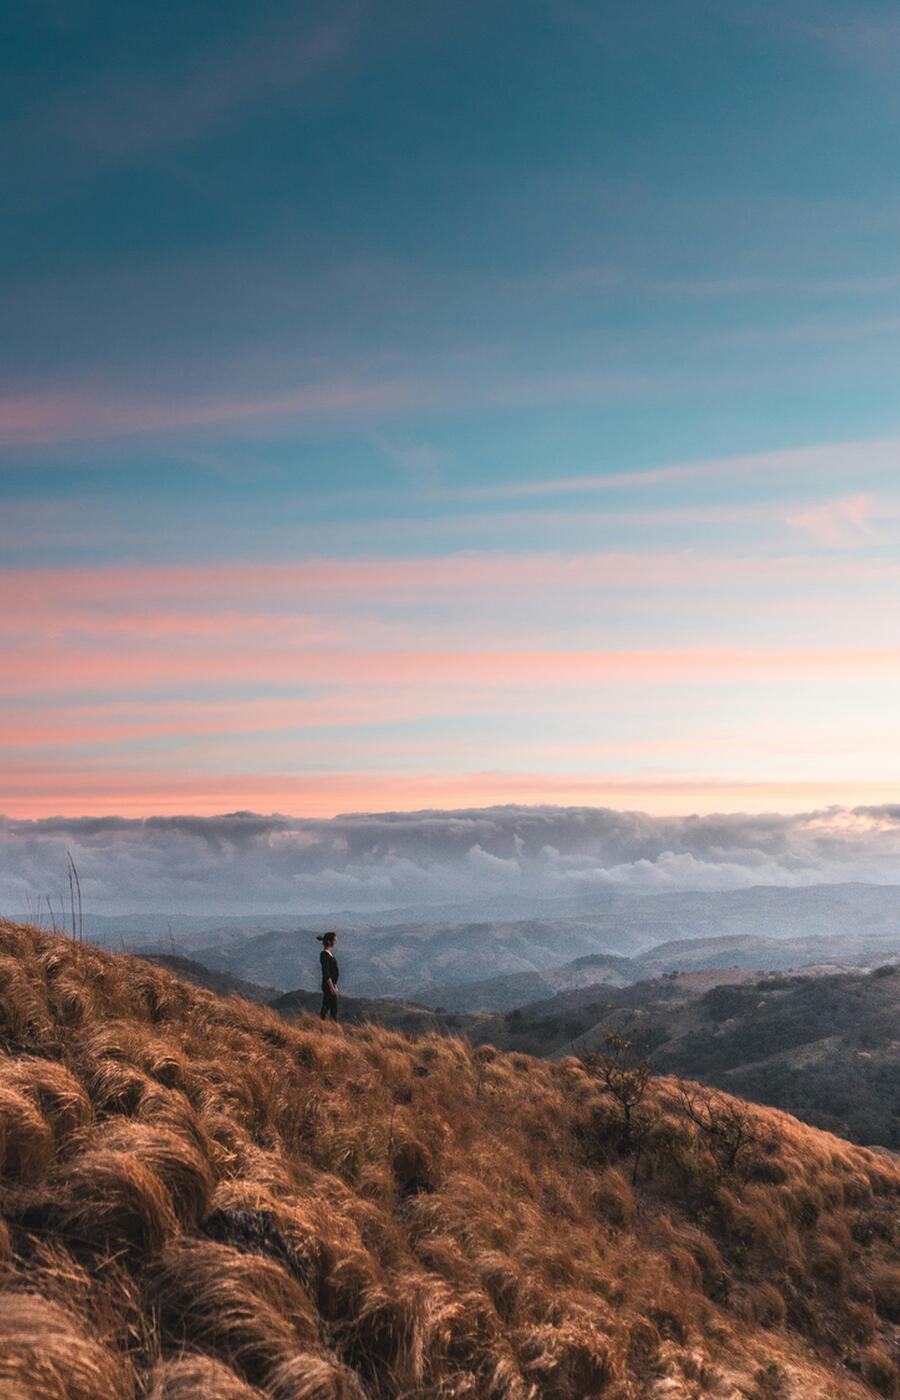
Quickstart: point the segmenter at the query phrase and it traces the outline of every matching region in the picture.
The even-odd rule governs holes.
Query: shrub
[[[613,1102],[626,1145],[630,1144],[636,1125],[637,1110],[646,1097],[651,1075],[651,1065],[648,1059],[635,1060],[631,1055],[632,1043],[618,1034],[609,1034],[605,1040],[605,1051],[584,1057],[583,1063],[586,1070],[598,1078]]]
[[[769,1328],[783,1325],[787,1315],[787,1307],[783,1296],[771,1282],[763,1282],[749,1287],[750,1316],[763,1327]]]
[[[684,1113],[700,1132],[722,1174],[729,1174],[743,1171],[758,1140],[755,1117],[749,1107],[739,1101],[700,1086],[683,1084],[679,1090],[679,1100]]]
[[[366,1400],[366,1393],[356,1376],[345,1367],[324,1357],[308,1353],[300,1353],[278,1366],[272,1374],[266,1392],[270,1400]]]
[[[591,1186],[591,1196],[601,1220],[617,1228],[630,1227],[633,1222],[635,1213],[635,1199],[634,1192],[619,1168],[611,1167],[597,1176]]]
[[[621,1377],[621,1364],[610,1349],[609,1339],[588,1321],[577,1318],[560,1326],[530,1328],[523,1340],[522,1351],[525,1375],[536,1387],[539,1395],[547,1400],[571,1400],[575,1396],[599,1395],[614,1381]]]
[[[213,1189],[213,1176],[209,1164],[191,1140],[170,1129],[140,1122],[124,1122],[120,1120],[111,1120],[101,1126],[94,1139],[96,1147],[129,1154],[155,1174],[165,1187],[179,1222],[186,1227],[196,1226],[207,1213]]]
[[[814,1243],[810,1253],[810,1267],[817,1277],[834,1286],[840,1285],[845,1277],[847,1262],[845,1252],[838,1241],[829,1236],[820,1236]]]
[[[785,1400],[789,1393],[787,1375],[783,1367],[779,1362],[770,1360],[757,1370],[754,1377],[755,1384],[752,1400]]]
[[[82,1129],[90,1122],[92,1115],[91,1103],[78,1079],[63,1065],[49,1060],[28,1056],[23,1056],[0,1065],[0,1075],[6,1084],[28,1097],[35,1105],[50,1127],[57,1146],[64,1145],[77,1130]]]

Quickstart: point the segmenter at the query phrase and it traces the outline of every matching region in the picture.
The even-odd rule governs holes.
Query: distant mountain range
[[[734,965],[755,970],[786,970],[822,960],[862,966],[900,956],[900,887],[843,885],[790,889],[760,887],[742,891],[674,893],[617,898],[588,913],[499,921],[399,924],[343,932],[338,947],[344,985],[351,995],[397,997],[455,1010],[504,1010],[570,986],[605,980],[618,986],[674,970]],[[286,991],[317,984],[317,946],[313,929],[299,928],[252,929],[243,936],[231,926],[221,938],[166,950],[183,952],[228,975]]]
[[[345,935],[336,948],[346,989],[355,995],[412,997],[435,1004],[434,989],[451,984],[476,981],[490,976],[515,974],[562,965],[573,955],[595,954],[602,939],[592,920],[559,922],[534,919],[508,923],[485,923],[394,926]],[[318,974],[318,943],[308,930],[273,930],[236,943],[190,950],[204,962],[227,974],[291,990],[299,984],[314,985]]]
[[[859,962],[872,961],[900,946],[900,887],[851,883],[790,888],[758,886],[738,890],[641,892],[605,889],[577,899],[531,901],[505,896],[492,901],[366,913],[351,910],[295,917],[254,913],[226,915],[85,915],[87,935],[101,946],[192,955],[232,975],[288,990],[316,975],[314,934],[330,927],[340,931],[349,990],[360,995],[401,995],[432,999],[432,990],[522,972],[542,972],[591,954],[636,957],[668,943],[709,938],[746,937],[799,944],[790,954],[795,964],[826,957]]]

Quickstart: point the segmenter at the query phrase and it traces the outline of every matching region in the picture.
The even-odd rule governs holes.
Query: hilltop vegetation
[[[414,1038],[371,1026],[348,1029],[284,1020],[271,1010],[188,986],[163,969],[18,926],[0,925],[0,1394],[7,1400],[342,1400],[443,1397],[473,1400],[638,1400],[646,1395],[668,1400],[828,1400],[896,1393],[900,1311],[900,1167],[892,1160],[735,1100],[685,1098],[675,1080],[654,1080],[627,1127],[598,1075],[575,1058],[548,1063],[432,1035]],[[730,1161],[714,1128],[719,1121],[741,1123],[741,1146]]]
[[[870,972],[834,972],[824,968],[803,969],[803,975],[762,976],[738,968],[672,975],[618,989],[602,985],[575,988],[474,1025],[466,1033],[486,1038],[503,1047],[545,1056],[590,1052],[612,1031],[627,1036],[641,1055],[650,1055],[658,1073],[687,1076],[787,1111],[815,1125],[862,1143],[900,1149],[900,971],[890,964]]]
[[[887,965],[868,974],[846,973],[813,979],[777,978],[741,986],[721,986],[708,992],[693,1005],[670,1011],[650,1011],[637,1026],[633,1018],[624,1017],[639,1033],[642,1044],[654,1044],[653,1061],[660,1071],[698,1078],[747,1097],[784,1108],[811,1123],[848,1136],[857,1141],[900,1149],[900,969]]]

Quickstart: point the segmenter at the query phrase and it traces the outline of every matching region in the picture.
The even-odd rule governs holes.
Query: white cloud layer
[[[850,881],[900,884],[900,804],[856,809],[834,808],[801,815],[720,815],[671,818],[606,809],[508,806],[476,810],[350,815],[322,821],[242,813],[210,818],[185,817],[16,820],[0,818],[0,913],[16,917],[35,912],[37,901],[49,895],[58,907],[66,902],[66,853],[70,850],[81,876],[85,909],[96,913],[155,912],[211,915],[288,912],[298,915],[337,910],[378,911],[512,897],[534,900],[591,898],[605,890],[724,890],[759,885],[795,886]]]

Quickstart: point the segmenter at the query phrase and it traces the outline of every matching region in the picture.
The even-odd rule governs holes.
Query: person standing
[[[336,940],[336,932],[330,931],[316,937],[323,945],[320,955],[323,999],[320,1016],[323,1021],[330,1017],[333,1022],[338,1020],[337,1014],[339,967],[333,951]]]

